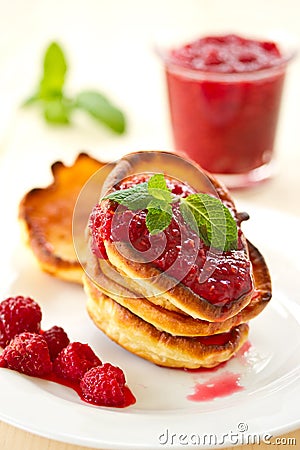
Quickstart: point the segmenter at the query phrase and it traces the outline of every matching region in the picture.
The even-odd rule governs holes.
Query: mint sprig
[[[102,93],[92,90],[79,92],[74,98],[65,95],[65,81],[68,70],[67,60],[63,51],[58,43],[52,42],[46,50],[43,61],[43,72],[36,92],[27,99],[22,105],[25,106],[36,104],[41,108],[45,119],[48,123],[55,124],[70,124],[72,115],[75,110],[81,110],[87,113],[96,120],[116,133],[121,134],[126,130],[126,121],[123,112],[118,108],[106,97]]]
[[[237,242],[237,228],[236,223],[227,207],[218,199],[206,194],[199,193],[195,194],[192,194],[180,200],[180,210],[183,217],[189,224],[200,236],[206,245],[210,245],[215,248],[227,251],[236,248]]]
[[[168,188],[163,174],[155,174],[146,182],[141,183],[127,189],[115,191],[102,198],[111,200],[123,205],[132,210],[147,209],[146,224],[150,234],[154,235],[164,230],[170,225],[172,218],[172,203],[179,202],[180,207],[180,211],[184,219],[190,226],[200,237],[206,245],[210,245],[214,248],[224,251],[232,250],[237,248],[238,231],[236,223],[229,209],[218,199],[207,194],[201,193],[191,194],[184,198],[173,195]]]

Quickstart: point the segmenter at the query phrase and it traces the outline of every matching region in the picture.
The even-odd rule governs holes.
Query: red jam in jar
[[[223,35],[200,38],[181,47],[170,50],[164,55],[172,125],[176,150],[185,152],[205,169],[216,174],[246,174],[258,168],[266,167],[272,159],[276,129],[287,60],[281,53],[277,45],[273,42],[252,40],[235,35]]]
[[[94,254],[99,258],[107,258],[103,241],[124,242],[130,243],[140,256],[147,255],[147,261],[159,269],[180,282],[210,303],[221,306],[228,305],[253,289],[251,265],[242,241],[242,234],[239,228],[238,250],[215,253],[199,239],[197,233],[191,229],[184,220],[179,209],[179,202],[173,204],[173,217],[169,226],[162,232],[156,235],[154,242],[146,226],[146,210],[131,211],[125,207],[114,202],[105,201],[95,207],[90,217],[90,226],[92,234],[92,246]],[[185,197],[195,192],[190,186],[175,179],[166,178],[167,185],[172,192],[180,197]],[[120,189],[127,189],[134,185],[148,180],[151,175],[136,175],[124,180],[115,188]]]

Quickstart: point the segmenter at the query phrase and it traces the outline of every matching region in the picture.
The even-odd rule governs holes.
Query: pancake
[[[103,242],[109,262],[116,272],[121,275],[129,289],[161,307],[178,312],[178,310],[196,319],[214,322],[223,321],[236,315],[250,303],[254,291],[249,284],[249,289],[243,291],[236,297],[230,297],[224,302],[210,302],[180,282],[173,278],[150,262],[144,262],[136,250],[125,242],[115,242],[104,238]],[[102,195],[115,191],[115,187],[121,180],[128,179],[136,173],[149,173],[150,168],[163,173],[167,170],[167,178],[177,181],[179,176],[184,176],[183,180],[196,191],[203,192],[216,196],[230,209],[239,225],[246,215],[238,215],[232,198],[227,190],[211,175],[204,171],[195,164],[165,152],[138,152],[123,157],[116,165],[103,185]],[[245,257],[246,265],[249,261],[246,239],[241,232],[240,241],[242,246],[241,251]],[[100,201],[101,213],[112,204],[109,200]]]
[[[157,329],[122,306],[97,289],[88,277],[84,275],[84,287],[88,296],[87,309],[90,316],[98,328],[104,332],[108,337],[130,352],[160,366],[195,369],[202,367],[213,367],[231,358],[242,346],[246,342],[248,334],[248,324],[242,324],[234,328],[227,333],[209,337],[191,337],[175,336]]]
[[[222,322],[210,322],[193,318],[179,311],[171,311],[155,304],[144,298],[120,284],[105,276],[101,270],[101,266],[95,255],[91,254],[88,260],[86,271],[90,280],[85,279],[85,283],[93,283],[96,290],[99,290],[121,305],[125,307],[140,318],[156,327],[157,329],[165,331],[172,335],[185,336],[206,336],[218,333],[228,332],[231,328],[243,323],[247,322],[257,316],[265,307],[268,303],[271,297],[271,282],[268,269],[264,260],[258,249],[248,242],[249,253],[253,268],[255,287],[255,293],[247,307],[246,307],[236,315]]]
[[[176,309],[184,312],[191,317],[212,322],[222,321],[234,316],[247,306],[251,300],[253,292],[243,295],[231,302],[224,305],[217,305],[209,302],[195,293],[180,282],[176,282],[158,269],[148,263],[142,264],[138,262],[134,261],[135,255],[128,246],[126,250],[127,255],[131,254],[131,257],[124,257],[122,253],[118,249],[114,243],[105,240],[105,248],[110,262],[118,272],[124,276],[127,283],[130,283],[134,290],[146,298],[151,302],[155,298],[157,303],[161,304],[161,298],[173,305]]]
[[[23,239],[32,251],[41,269],[46,272],[57,277],[71,282],[82,283],[83,270],[75,251],[72,233],[72,221],[74,209],[79,193],[88,179],[107,164],[90,157],[84,153],[80,153],[72,166],[67,166],[59,161],[53,164],[51,168],[53,181],[48,187],[32,189],[24,196],[19,205],[19,221],[22,229]],[[86,247],[84,232],[91,208],[93,203],[86,202],[85,208],[82,208],[79,227],[84,231],[77,238],[82,241],[79,246]]]
[[[128,292],[135,298],[139,298],[146,299],[146,297],[141,293],[141,289],[138,293],[139,286],[135,282],[125,275],[118,272],[114,266],[107,260],[99,259],[97,263],[93,265],[92,271],[93,275],[91,275],[90,270],[87,270],[90,275],[94,278],[98,278],[100,276],[103,281],[103,276],[110,282],[109,289],[110,291],[115,283],[123,288]],[[157,295],[158,296],[148,296],[147,299],[150,303],[158,306],[169,311],[173,311],[178,312],[184,315],[188,316],[188,315],[171,303],[165,297]],[[129,296],[125,294],[125,296]]]

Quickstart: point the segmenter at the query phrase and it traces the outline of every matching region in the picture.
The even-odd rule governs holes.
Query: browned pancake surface
[[[63,279],[81,283],[83,271],[75,252],[72,234],[72,221],[75,204],[81,189],[89,178],[105,164],[92,158],[86,154],[80,153],[72,166],[66,166],[61,162],[57,162],[52,165],[53,182],[48,187],[32,189],[24,196],[19,206],[19,217],[25,239],[28,245],[32,250],[42,270]],[[85,228],[90,210],[82,214],[83,226]],[[81,238],[84,242],[84,234]]]
[[[90,281],[88,277],[84,277],[84,285],[88,296],[87,309],[92,319],[99,329],[103,331],[108,337],[129,351],[160,366],[196,369],[200,367],[213,367],[231,358],[241,347],[246,342],[248,334],[248,324],[242,324],[232,329],[230,333],[230,338],[225,344],[221,345],[214,344],[210,345],[206,345],[201,342],[199,337],[190,337],[174,336],[158,329],[141,319],[97,289]]]

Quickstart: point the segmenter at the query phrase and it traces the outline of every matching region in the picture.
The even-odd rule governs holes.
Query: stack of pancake
[[[138,261],[124,253],[109,239],[103,241],[108,259],[97,258],[93,250],[92,239],[90,235],[88,245],[88,254],[84,278],[84,287],[88,296],[87,309],[93,321],[110,338],[131,352],[161,366],[195,369],[201,367],[212,367],[232,357],[248,339],[248,321],[259,314],[271,298],[271,282],[267,266],[261,254],[252,244],[244,240],[245,250],[251,262],[253,286],[252,290],[224,305],[213,304],[196,294],[180,282],[175,283],[150,262]],[[238,222],[244,218],[237,213],[230,195],[211,175],[205,174],[194,165],[180,158],[174,160],[162,152],[140,152],[123,157],[106,179],[101,195],[112,189],[122,179],[135,173],[162,171],[178,179],[184,174],[186,180],[199,192],[214,192],[234,213]]]

